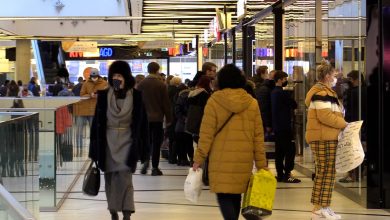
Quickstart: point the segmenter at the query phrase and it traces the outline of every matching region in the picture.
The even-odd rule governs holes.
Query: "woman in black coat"
[[[95,113],[91,129],[91,136],[89,156],[92,160],[97,162],[98,168],[104,171],[106,197],[107,195],[108,208],[111,214],[112,220],[119,220],[118,211],[123,211],[123,220],[129,220],[131,213],[135,213],[134,200],[134,191],[132,181],[132,175],[135,171],[138,160],[145,161],[145,152],[148,148],[148,139],[147,128],[148,124],[145,109],[143,104],[141,92],[133,88],[135,83],[128,63],[123,61],[116,61],[110,65],[108,77],[109,87],[105,90],[98,91],[97,102]]]

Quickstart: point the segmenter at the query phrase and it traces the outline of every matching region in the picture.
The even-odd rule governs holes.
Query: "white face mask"
[[[337,83],[337,78],[334,77],[332,82],[331,83],[331,87],[335,87]]]

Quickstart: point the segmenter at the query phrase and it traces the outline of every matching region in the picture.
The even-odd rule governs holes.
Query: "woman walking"
[[[317,78],[319,82],[312,87],[307,94],[305,103],[308,108],[306,140],[309,144],[314,155],[316,171],[312,193],[311,202],[314,206],[312,213],[312,219],[322,218],[331,219],[341,219],[341,216],[334,213],[330,208],[331,199],[335,181],[335,160],[338,137],[341,130],[345,128],[347,124],[343,116],[343,106],[339,101],[336,92],[331,88],[337,83],[336,72],[331,65],[324,61],[317,68]]]
[[[234,64],[228,64],[218,72],[217,79],[219,90],[213,93],[206,104],[200,130],[200,137],[198,147],[195,152],[193,168],[195,171],[209,156],[209,174],[210,190],[217,194],[217,198],[221,212],[225,220],[238,220],[240,212],[241,194],[246,191],[250,176],[251,178],[254,161],[257,169],[267,169],[264,147],[264,136],[262,122],[260,114],[259,106],[256,100],[243,89],[246,83],[246,80],[241,71]]]
[[[135,213],[134,198],[134,192],[132,180],[132,175],[135,171],[138,158],[143,162],[145,158],[144,151],[148,147],[143,145],[148,144],[147,126],[148,124],[145,110],[143,105],[141,92],[133,88],[135,83],[128,63],[123,61],[116,61],[111,64],[109,70],[108,79],[109,85],[106,90],[101,90],[97,92],[97,103],[92,125],[91,130],[91,140],[89,156],[92,160],[97,162],[99,168],[104,172],[105,186],[108,205],[112,220],[119,220],[118,211],[122,211],[124,220],[129,220],[131,213]]]

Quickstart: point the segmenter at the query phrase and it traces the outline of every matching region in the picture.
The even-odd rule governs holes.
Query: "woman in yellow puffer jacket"
[[[316,171],[312,193],[311,202],[314,206],[312,213],[312,219],[322,218],[329,219],[341,219],[341,216],[336,214],[329,208],[335,181],[335,163],[336,149],[338,140],[338,136],[341,130],[345,128],[347,124],[343,116],[343,106],[339,101],[336,93],[332,88],[338,80],[335,78],[336,72],[332,66],[325,61],[317,67],[317,79],[320,81],[312,87],[307,94],[305,103],[308,108],[306,138],[306,140],[309,144],[314,155]]]
[[[206,104],[200,130],[200,137],[198,147],[195,152],[193,169],[195,170],[203,163],[207,156],[209,156],[209,174],[210,190],[217,194],[217,199],[224,219],[235,220],[239,218],[241,198],[241,194],[245,192],[252,172],[254,161],[257,169],[267,168],[264,147],[264,136],[261,116],[257,101],[243,89],[246,82],[245,78],[240,70],[233,64],[226,65],[218,72],[217,79],[218,86],[220,90],[213,93]]]

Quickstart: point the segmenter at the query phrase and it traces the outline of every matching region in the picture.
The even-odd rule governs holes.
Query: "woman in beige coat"
[[[217,194],[217,199],[223,216],[225,220],[238,220],[240,211],[241,194],[245,192],[252,172],[254,161],[257,169],[267,168],[264,147],[264,136],[259,107],[257,101],[253,98],[243,89],[245,85],[246,81],[240,70],[234,64],[228,64],[219,71],[217,77],[218,86],[220,90],[215,92],[209,99],[205,108],[200,131],[200,138],[198,146],[195,153],[193,169],[196,171],[209,155],[209,172],[210,190]]]

